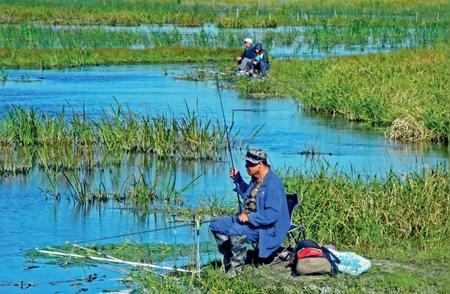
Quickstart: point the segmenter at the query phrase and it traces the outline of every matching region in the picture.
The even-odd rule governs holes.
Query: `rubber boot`
[[[232,255],[231,248],[231,244],[230,237],[227,236],[214,231],[212,232],[218,245],[218,249],[220,253],[224,256],[223,264],[225,269],[225,271],[230,271],[229,270],[231,266],[231,259]]]
[[[228,276],[230,277],[234,277],[241,273],[243,269],[243,267],[245,263],[247,248],[247,237],[244,235],[240,236],[232,236],[230,237],[231,245],[231,254],[232,252],[231,261],[231,266],[228,272]]]

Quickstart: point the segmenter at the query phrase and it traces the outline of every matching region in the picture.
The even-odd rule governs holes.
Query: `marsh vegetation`
[[[449,101],[448,94],[447,56],[448,46],[443,44],[437,48],[429,49],[403,50],[395,53],[325,59],[309,61],[292,59],[274,61],[270,76],[262,82],[233,77],[230,83],[244,95],[270,97],[292,97],[301,101],[303,107],[313,111],[323,112],[335,116],[342,116],[350,120],[388,127],[385,134],[393,140],[413,142],[418,141],[435,141],[448,142],[449,125],[448,106]]]
[[[313,114],[322,113],[384,130],[394,149],[397,143],[431,142],[446,146],[449,134],[448,57],[448,2],[440,0],[428,1],[268,1],[194,1],[188,0],[50,1],[0,0],[0,90],[16,86],[18,81],[9,69],[27,67],[42,69],[120,64],[177,63],[199,63],[207,66],[183,77],[193,81],[206,81],[206,87],[233,88],[243,97],[241,106],[232,105],[233,127],[235,111],[260,111],[244,123],[252,142],[262,126],[255,126],[254,118],[272,110],[263,98],[294,98],[304,110]],[[231,133],[231,145],[239,154],[239,132],[187,105],[181,114],[136,111],[119,103],[90,115],[65,107],[55,112],[43,111],[5,99],[6,103],[0,111],[0,193],[6,197],[35,193],[57,203],[65,200],[72,205],[60,209],[82,210],[84,219],[94,210],[100,218],[107,208],[135,213],[146,228],[159,225],[156,220],[161,217],[164,229],[178,222],[191,226],[196,220],[231,214],[236,210],[235,195],[220,192],[216,195],[204,195],[198,190],[187,198],[187,193],[212,166],[223,171],[227,168],[227,134]],[[215,247],[206,240],[199,243],[200,250],[210,258],[200,274],[166,274],[133,268],[125,268],[135,287],[158,293],[215,292],[275,293],[284,292],[445,292],[447,286],[449,193],[447,153],[437,155],[439,164],[422,164],[420,168],[403,172],[391,170],[379,175],[363,175],[353,169],[349,158],[323,150],[313,144],[295,155],[304,156],[313,169],[280,169],[287,192],[299,194],[302,206],[293,214],[293,222],[305,224],[307,237],[323,243],[335,243],[340,250],[351,250],[370,258],[375,266],[370,272],[358,278],[344,277],[299,282],[265,269],[248,268],[238,280],[226,279],[214,265]],[[188,236],[179,244],[156,242],[89,244],[83,247],[54,244],[53,249],[71,253],[114,257],[139,262],[163,264],[169,262],[189,269],[193,267],[196,251]],[[235,77],[234,57],[242,52],[242,38],[248,36],[262,42],[267,49],[289,48],[291,55],[273,59],[269,76],[261,80]],[[348,49],[344,53],[368,53],[375,50],[396,52],[309,60],[296,58],[301,48],[326,54],[340,47]],[[31,251],[26,255],[30,262],[43,259],[64,267],[99,265],[83,260],[53,258]],[[275,152],[282,144],[297,145],[291,138],[266,136],[265,140],[286,140],[267,144],[270,151],[284,158],[292,149]],[[45,184],[38,192],[20,191],[33,171]],[[338,156],[337,161],[349,161],[350,173],[331,168],[323,156]],[[180,172],[180,165],[187,162],[212,164],[187,172]],[[213,173],[204,186],[224,184]],[[8,211],[31,208],[9,206]],[[111,219],[98,226],[108,224],[118,216],[111,213]],[[269,116],[271,125],[277,123],[277,117]],[[46,236],[58,236],[59,231],[51,231]],[[219,87],[209,82],[217,77]],[[55,209],[52,221],[59,220]],[[13,227],[11,235],[21,230]],[[20,81],[35,83],[31,78]],[[318,127],[318,132],[331,130]],[[28,201],[26,197],[12,201]],[[289,128],[292,120],[282,127]]]
[[[248,1],[244,4],[240,1],[224,1],[220,0],[212,1],[166,0],[157,2],[124,0],[109,2],[99,0],[91,1],[70,1],[66,0],[50,1],[22,1],[1,0],[0,5],[0,20],[4,23],[20,23],[34,21],[38,21],[49,24],[83,24],[136,25],[148,23],[155,24],[176,24],[186,26],[193,26],[208,23],[214,23],[223,27],[272,27],[280,25],[307,25],[324,23],[328,25],[345,25],[355,20],[368,21],[373,26],[388,23],[393,23],[404,26],[412,26],[417,23],[444,24],[448,23],[448,13],[446,1],[438,0],[427,2],[417,0],[413,1],[377,1],[357,0],[344,3],[340,1],[329,1],[325,2],[317,0],[305,2],[291,1]]]

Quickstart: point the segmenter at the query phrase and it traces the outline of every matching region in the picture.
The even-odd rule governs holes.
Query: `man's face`
[[[247,173],[251,176],[252,176],[256,175],[259,169],[260,165],[260,163],[256,163],[256,164],[249,161],[246,161],[245,168],[246,166]]]
[[[246,48],[250,48],[251,47],[251,43],[247,42],[245,42],[245,46]]]

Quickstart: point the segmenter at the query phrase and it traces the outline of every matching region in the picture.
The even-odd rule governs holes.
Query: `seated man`
[[[252,61],[252,67],[249,71],[249,75],[252,76],[257,69],[260,72],[262,77],[266,76],[267,72],[270,67],[268,56],[268,53],[263,49],[261,44],[257,43],[254,48],[255,54],[255,55]]]
[[[238,73],[242,72],[247,73],[248,70],[251,69],[252,65],[252,61],[255,55],[254,49],[252,46],[253,41],[249,38],[245,38],[244,41],[245,45],[245,49],[241,56],[237,57],[236,60],[239,66],[238,65],[237,71]]]
[[[238,170],[233,167],[230,171],[230,176],[236,185],[235,191],[242,195],[243,201],[238,213],[233,216],[221,217],[210,224],[210,228],[217,241],[219,250],[224,256],[224,266],[231,277],[242,271],[246,255],[246,243],[258,243],[259,251],[257,255],[261,258],[266,258],[279,248],[284,240],[290,225],[290,218],[283,183],[267,163],[267,154],[261,149],[249,149],[245,157],[247,173],[252,177],[248,185],[242,178]]]

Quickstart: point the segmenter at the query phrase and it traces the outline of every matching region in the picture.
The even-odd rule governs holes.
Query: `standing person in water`
[[[229,276],[235,276],[242,271],[247,252],[246,245],[258,242],[258,257],[266,258],[279,248],[284,240],[290,225],[290,218],[283,183],[267,163],[267,153],[260,149],[249,149],[244,157],[246,170],[251,179],[248,185],[243,179],[240,173],[236,168],[232,167],[230,171],[230,177],[236,185],[235,191],[242,197],[243,201],[237,213],[232,216],[220,217],[210,224],[210,228],[218,244],[219,251],[224,255],[224,265]]]
[[[255,56],[255,52],[253,47],[252,46],[253,42],[251,38],[245,38],[244,41],[245,45],[245,49],[241,56],[237,57],[236,60],[238,64],[237,72],[244,72],[246,73],[252,66],[252,60],[253,60]]]
[[[270,66],[267,52],[263,49],[261,44],[257,43],[254,47],[255,55],[253,58],[252,63],[252,67],[249,71],[249,75],[251,76],[254,74],[255,70],[258,70],[261,74],[261,76],[265,77]]]

